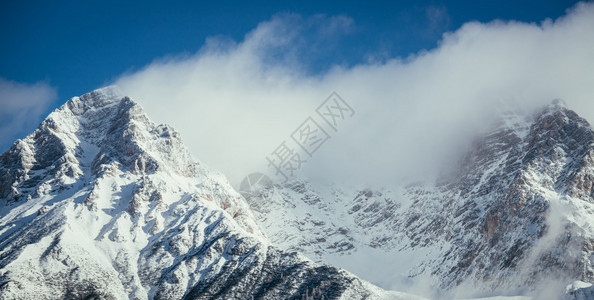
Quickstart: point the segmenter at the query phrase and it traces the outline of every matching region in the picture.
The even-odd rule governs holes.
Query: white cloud
[[[122,76],[116,83],[141,104],[156,121],[171,124],[178,129],[197,158],[222,171],[236,184],[248,173],[267,170],[265,158],[302,123],[332,91],[338,92],[356,111],[355,116],[345,122],[303,167],[302,173],[319,178],[354,178],[359,181],[396,180],[401,177],[409,178],[430,173],[451,159],[488,122],[497,108],[511,106],[528,110],[561,97],[572,108],[590,120],[594,120],[594,20],[594,4],[579,4],[557,21],[546,20],[539,24],[514,22],[468,23],[454,32],[445,34],[436,49],[419,53],[405,59],[395,58],[382,63],[363,64],[350,67],[335,67],[320,75],[309,75],[306,65],[317,52],[332,51],[332,45],[324,42],[348,32],[354,26],[348,17],[317,17],[305,19],[292,15],[281,15],[261,24],[238,43],[222,39],[212,39],[193,56],[156,61],[139,72]]]
[[[41,82],[33,84],[27,84],[19,83],[0,78],[0,140],[5,144],[0,144],[0,152],[7,149],[14,140],[21,137],[29,133],[38,125],[38,121],[43,117],[50,103],[56,99],[56,90],[46,83]]]

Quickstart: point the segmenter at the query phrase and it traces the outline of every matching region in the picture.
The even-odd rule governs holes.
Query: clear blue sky
[[[278,13],[294,13],[307,17],[317,14],[348,16],[354,20],[355,30],[344,38],[333,53],[319,53],[307,61],[311,72],[319,72],[334,64],[353,65],[365,60],[366,54],[382,49],[388,57],[403,57],[421,50],[435,47],[443,32],[455,30],[467,21],[517,20],[527,22],[539,22],[546,18],[557,18],[578,1],[566,0],[494,1],[478,0],[456,1],[296,1],[287,3],[280,1],[119,1],[104,0],[100,1],[0,1],[0,78],[21,83],[45,82],[58,90],[57,100],[48,108],[47,112],[57,107],[70,97],[84,93],[108,83],[123,72],[138,70],[155,59],[168,55],[197,52],[209,36],[225,36],[237,41],[263,21]]]

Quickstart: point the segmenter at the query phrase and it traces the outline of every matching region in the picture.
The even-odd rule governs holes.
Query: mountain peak
[[[548,105],[551,106],[561,108],[567,108],[567,106],[564,100],[558,98],[553,100],[552,100],[550,104]]]
[[[110,86],[101,88],[85,94],[79,97],[74,97],[67,101],[60,109],[68,109],[76,116],[84,115],[87,111],[105,108],[120,103],[125,98],[121,90],[116,86]]]
[[[547,105],[537,113],[536,119],[537,119],[536,123],[542,122],[544,121],[548,125],[553,120],[558,124],[571,122],[575,123],[580,126],[590,127],[590,124],[576,113],[573,110],[569,109],[564,101],[560,99],[556,99]]]
[[[197,166],[183,143],[179,134],[171,126],[154,124],[139,105],[128,97],[123,96],[120,90],[113,85],[71,99],[43,120],[37,130],[22,140],[17,141],[8,151],[0,156],[0,198],[8,198],[16,200],[26,195],[38,195],[41,185],[48,184],[56,188],[65,186],[77,180],[84,172],[84,167],[91,167],[91,171],[96,177],[105,172],[117,169],[142,174],[152,173],[162,171],[188,176],[196,175]]]

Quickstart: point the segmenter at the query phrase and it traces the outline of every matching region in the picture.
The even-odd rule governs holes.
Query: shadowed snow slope
[[[386,298],[409,299],[415,297],[395,292],[386,292],[341,269],[316,264],[299,254],[286,252],[271,245],[254,220],[251,210],[241,195],[234,191],[222,175],[193,161],[177,133],[170,126],[153,124],[139,106],[129,98],[120,96],[116,88],[108,87],[72,99],[48,116],[34,133],[16,143],[0,157],[0,299],[87,299],[299,299],[304,295],[320,299]]]

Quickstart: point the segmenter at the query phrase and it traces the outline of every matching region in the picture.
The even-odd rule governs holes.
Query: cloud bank
[[[289,136],[311,115],[331,136],[311,157],[301,152],[306,160],[298,174],[321,180],[353,179],[357,182],[391,182],[425,176],[453,160],[473,136],[485,128],[496,112],[510,107],[527,111],[558,98],[564,99],[569,107],[594,122],[594,4],[579,3],[558,20],[545,20],[538,24],[496,21],[485,23],[472,22],[444,35],[435,49],[420,52],[408,57],[348,66],[335,65],[322,72],[310,72],[310,67],[320,57],[331,58],[333,51],[339,51],[336,41],[354,29],[354,21],[347,17],[278,15],[260,25],[238,42],[223,38],[210,38],[204,47],[193,55],[160,59],[137,72],[123,75],[115,83],[141,104],[155,121],[170,124],[178,129],[196,158],[226,174],[236,186],[244,176],[254,172],[272,171],[265,160],[283,141],[299,150]],[[315,110],[335,90],[356,112],[353,117],[346,118],[335,132],[325,125]]]
[[[56,90],[46,83],[40,82],[33,84],[24,84],[6,80],[0,77],[0,142],[0,153],[8,149],[14,140],[18,138],[22,138],[25,134],[32,132],[42,118],[52,101],[56,99],[57,95]]]

